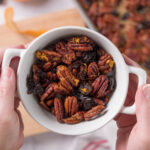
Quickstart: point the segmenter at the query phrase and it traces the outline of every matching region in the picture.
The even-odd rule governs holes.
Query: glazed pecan
[[[68,49],[76,51],[80,51],[84,52],[87,51],[92,51],[94,46],[93,47],[94,43],[91,39],[90,39],[85,36],[80,36],[82,37],[73,37],[70,41],[69,39],[68,45]]]
[[[82,111],[83,112],[78,112],[69,118],[65,118],[64,121],[65,123],[70,124],[74,124],[79,123],[84,120],[84,112]]]
[[[47,101],[46,104],[46,105],[50,107],[54,104],[54,100],[52,99],[51,99]]]
[[[110,91],[108,89],[107,91],[108,85],[109,80],[108,80],[107,76],[103,75],[99,76],[92,84],[93,90],[91,94],[91,96],[96,96],[94,97],[99,98],[107,95]]]
[[[67,116],[71,116],[75,114],[78,110],[78,105],[77,98],[74,96],[70,96],[66,97],[64,104],[65,111],[65,115]]]
[[[57,81],[58,79],[57,74],[56,73],[48,72],[47,71],[47,76],[49,80],[53,81]]]
[[[46,105],[44,101],[41,101],[40,104],[42,107],[48,111],[50,111],[50,108]]]
[[[99,68],[101,72],[105,74],[109,72],[113,69],[114,65],[114,62],[111,56],[107,53],[105,55],[100,57],[98,63]]]
[[[50,70],[52,66],[52,63],[50,62],[46,62],[43,66],[43,70],[46,71]]]
[[[35,55],[37,58],[37,59],[48,62],[60,62],[61,60],[61,55],[58,53],[53,51],[47,50],[42,50],[40,51],[36,51]]]
[[[102,112],[105,107],[103,105],[100,105],[96,106],[90,110],[85,113],[84,114],[84,119],[87,121],[91,119],[97,115],[101,113],[99,112]]]
[[[54,106],[56,118],[58,122],[62,122],[63,121],[64,113],[64,109],[63,104],[61,99],[56,97],[55,99],[54,97]]]
[[[120,0],[102,0],[103,4],[106,6],[113,6],[113,7],[117,5],[118,4]]]
[[[92,3],[92,1],[90,0],[79,0],[79,1],[84,8],[87,9],[89,8]]]
[[[70,63],[76,59],[75,52],[71,50],[69,50],[66,43],[64,42],[59,42],[56,46],[56,51],[62,55],[62,62],[65,62],[63,63],[70,65],[68,64],[72,64]]]
[[[89,64],[91,65],[88,66],[88,78],[91,80],[95,80],[100,74],[98,66],[96,63],[97,62],[93,62]]]
[[[37,65],[33,65],[33,79],[35,83],[38,83],[40,79],[39,74],[38,76],[38,71],[39,69]]]
[[[61,82],[59,83],[54,88],[55,93],[60,94],[60,95],[67,95],[70,94],[71,91],[70,91],[70,89],[68,89],[68,87],[66,88],[61,83]],[[72,89],[71,90],[72,90]]]
[[[55,93],[54,92],[54,88],[56,85],[56,83],[50,83],[47,87],[44,93],[40,98],[40,101],[43,101],[47,98],[52,98],[53,97]]]
[[[61,65],[57,67],[57,75],[63,85],[64,82],[65,84],[66,85],[69,86],[69,84],[75,87],[77,87],[79,83],[79,80],[75,78],[68,68],[65,66]],[[67,84],[68,82],[68,85]]]

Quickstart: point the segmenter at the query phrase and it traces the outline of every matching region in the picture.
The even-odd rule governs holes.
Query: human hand
[[[18,109],[20,99],[16,98],[15,97],[16,84],[15,81],[15,74],[14,70],[8,67],[7,67],[2,70],[0,81],[0,150],[18,150],[21,146],[22,145],[24,140],[23,129],[23,125],[21,117],[21,115]],[[17,68],[17,63],[19,59],[17,58],[12,61],[11,65],[15,70],[16,72]],[[1,64],[3,56],[5,50],[1,50],[0,53],[0,64]],[[16,48],[22,48],[24,47],[20,46]]]
[[[125,104],[127,106],[131,105],[134,103],[134,99],[135,99],[136,109],[136,115],[132,115],[120,114],[115,118],[118,128],[116,148],[118,150],[150,150],[150,140],[149,136],[150,132],[150,121],[149,117],[150,113],[150,83],[150,79],[148,76],[147,83],[148,84],[142,85],[137,91],[137,83],[138,83],[137,79],[135,75],[130,75],[130,83],[128,93]],[[139,67],[139,65],[135,63],[135,62],[131,60],[126,56],[124,56],[126,63],[130,65]]]

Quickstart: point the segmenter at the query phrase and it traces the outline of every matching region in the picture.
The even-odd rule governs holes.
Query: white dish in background
[[[146,74],[144,70],[139,68],[128,66],[125,62],[120,52],[112,42],[102,35],[92,30],[86,28],[80,27],[68,26],[70,27],[62,27],[51,30],[37,38],[32,42],[26,50],[14,49],[10,49],[5,52],[3,60],[2,67],[9,66],[11,59],[16,56],[20,56],[20,61],[17,74],[18,79],[17,77],[18,92],[24,106],[33,119],[46,128],[50,130],[61,134],[72,135],[78,135],[88,133],[96,130],[102,127],[114,118],[118,113],[123,112],[121,113],[131,114],[135,113],[135,104],[128,107],[124,107],[125,100],[127,95],[129,80],[129,74],[132,73],[138,76],[139,82],[138,86],[146,82]],[[27,92],[26,79],[30,72],[30,69],[34,61],[34,55],[35,51],[43,48],[50,43],[54,41],[64,37],[69,36],[81,35],[81,34],[89,37],[95,41],[99,45],[107,51],[113,58],[115,62],[116,68],[116,81],[117,85],[115,90],[106,108],[103,112],[105,114],[93,120],[89,121],[85,121],[78,124],[72,125],[64,124],[60,124],[53,115],[48,112],[41,107],[33,95],[28,95]]]

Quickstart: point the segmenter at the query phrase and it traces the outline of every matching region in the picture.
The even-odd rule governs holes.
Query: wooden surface
[[[73,25],[78,26],[84,26],[84,23],[76,9],[72,9],[63,11],[59,12],[56,12],[51,14],[47,14],[24,20],[17,22],[17,24],[20,28],[21,29],[50,29],[61,26]],[[13,32],[4,25],[0,26],[0,48],[10,46],[14,46],[18,44],[26,44],[32,41],[34,39],[32,38],[27,36],[23,36]],[[44,128],[37,124],[28,114],[25,110],[21,104],[19,110],[21,111],[25,129],[24,128],[24,132],[25,136],[27,136],[42,133],[47,131],[48,130]]]

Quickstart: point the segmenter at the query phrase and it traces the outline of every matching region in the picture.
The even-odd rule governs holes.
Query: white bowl
[[[146,74],[144,70],[139,68],[132,67],[127,65],[126,64],[120,52],[112,42],[102,35],[96,32],[86,28],[69,26],[70,27],[62,27],[51,30],[37,38],[32,42],[26,50],[22,50],[18,49],[7,50],[4,56],[2,67],[9,66],[10,62],[13,57],[18,56],[21,58],[20,61],[17,74],[18,78],[17,77],[18,92],[24,106],[28,112],[32,117],[32,118],[44,127],[50,130],[61,134],[72,135],[78,135],[88,133],[97,130],[105,125],[115,117],[118,113],[123,112],[121,113],[131,114],[135,113],[135,105],[128,107],[124,107],[125,99],[127,95],[129,80],[129,73],[133,73],[137,75],[139,79],[139,86],[146,82]],[[85,121],[75,125],[61,124],[56,121],[55,117],[48,112],[43,109],[37,102],[33,96],[34,95],[28,95],[27,92],[26,80],[28,75],[30,71],[31,66],[34,61],[34,55],[35,51],[43,48],[50,43],[54,41],[67,36],[71,36],[72,35],[85,35],[89,37],[95,41],[99,45],[105,49],[113,58],[115,62],[116,66],[116,81],[117,85],[115,90],[109,102],[107,108],[103,112],[104,114],[96,119],[89,121]]]

